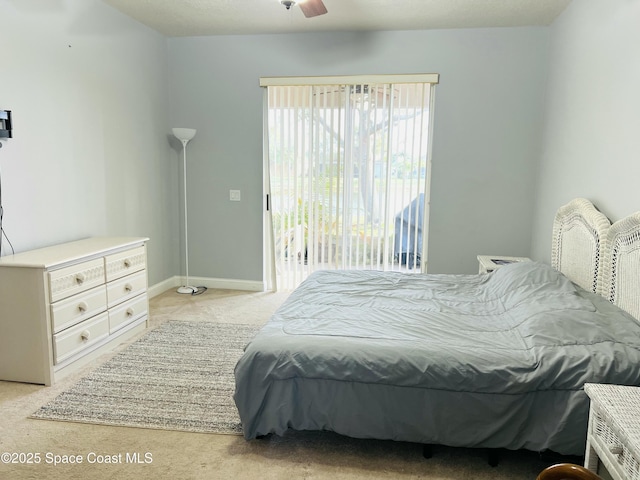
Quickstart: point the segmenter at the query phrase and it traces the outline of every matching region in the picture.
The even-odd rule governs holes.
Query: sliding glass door
[[[312,272],[319,269],[364,269],[421,271],[426,268],[426,245],[430,166],[431,97],[433,82],[394,83],[361,81],[357,83],[300,85],[269,85],[265,101],[265,173],[268,198],[268,250],[264,256],[269,259],[280,289],[293,289]]]

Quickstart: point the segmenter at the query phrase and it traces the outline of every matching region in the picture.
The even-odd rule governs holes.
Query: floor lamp
[[[187,209],[187,180],[186,157],[186,151],[187,143],[196,135],[196,130],[188,128],[173,128],[172,131],[174,136],[182,142],[183,150],[183,156],[184,206],[184,225],[185,249],[186,284],[177,289],[177,292],[183,294],[195,294],[198,290],[197,288],[189,285],[189,270],[188,247],[188,232]]]

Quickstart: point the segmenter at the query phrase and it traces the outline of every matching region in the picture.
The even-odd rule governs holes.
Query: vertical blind
[[[268,198],[266,238],[269,278],[275,278],[278,289],[293,289],[312,272],[319,269],[360,269],[426,271],[426,244],[430,170],[430,155],[433,91],[438,75],[401,77],[401,81],[392,82],[388,77],[309,79],[302,85],[299,79],[263,79],[261,85],[266,86],[265,107],[265,188]]]

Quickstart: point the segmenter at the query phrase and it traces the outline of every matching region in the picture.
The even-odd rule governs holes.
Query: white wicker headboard
[[[608,229],[605,239],[605,257],[603,267],[603,285],[600,294],[636,318],[640,320],[640,211],[616,222]]]
[[[599,294],[603,280],[602,275],[603,249],[605,236],[611,224],[607,217],[596,209],[591,202],[583,198],[578,198],[559,208],[554,219],[552,244],[551,265],[571,280],[586,290]]]

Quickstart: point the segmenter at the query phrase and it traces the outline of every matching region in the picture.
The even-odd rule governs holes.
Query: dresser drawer
[[[148,301],[146,293],[145,293],[124,303],[113,309],[109,310],[109,332],[112,333],[116,331],[142,316],[147,314],[148,310]]]
[[[104,260],[102,258],[90,261],[57,270],[49,272],[49,280],[50,300],[52,303],[87,290],[105,283],[105,277]]]
[[[53,336],[54,358],[54,364],[58,364],[71,357],[81,352],[92,345],[109,336],[109,318],[106,312],[54,335]]]
[[[107,309],[107,294],[105,285],[101,285],[90,290],[62,300],[51,305],[51,313],[52,329],[53,333],[57,333],[67,328],[102,312]]]
[[[143,246],[110,255],[105,257],[106,277],[107,282],[109,282],[146,268],[146,248]]]
[[[146,291],[147,289],[147,279],[146,270],[144,270],[139,272],[107,284],[107,292],[108,306],[110,308],[126,300],[134,297]]]

